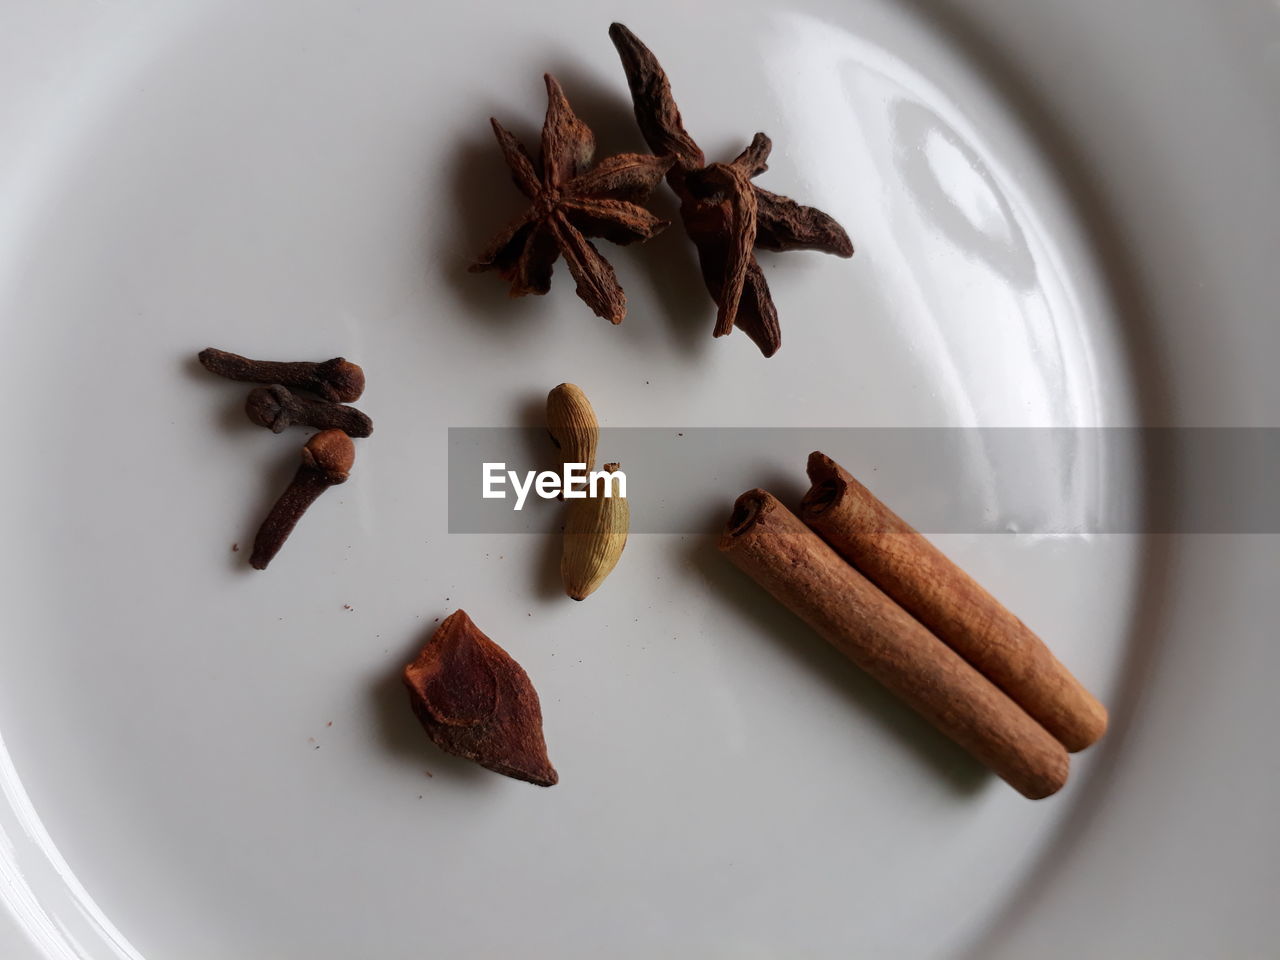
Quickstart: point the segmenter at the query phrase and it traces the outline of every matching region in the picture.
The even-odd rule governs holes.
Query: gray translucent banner
[[[1280,533],[1280,428],[614,428],[601,430],[596,468],[616,460],[626,474],[632,533],[719,533],[738,494],[754,487],[766,488],[794,508],[808,486],[805,467],[809,452],[820,450],[840,463],[903,518],[925,533]],[[541,428],[450,428],[448,519],[450,533],[521,533],[559,530],[565,503],[545,500],[531,492],[519,512],[508,481],[506,499],[483,498],[483,464],[500,462],[523,478],[527,471],[560,470],[559,453]]]

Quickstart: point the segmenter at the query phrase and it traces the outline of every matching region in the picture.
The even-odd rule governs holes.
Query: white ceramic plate
[[[602,13],[584,4],[86,3],[9,3],[0,18],[0,295],[7,402],[0,721],[0,890],[10,911],[4,957],[418,957],[1257,956],[1277,943],[1274,707],[1275,537],[956,536],[944,546],[1020,613],[1112,708],[1113,730],[1055,799],[1031,804],[987,777],[726,567],[698,537],[636,535],[612,580],[584,605],[555,596],[541,539],[447,534],[446,428],[519,424],[549,385],[580,382],[610,426],[1276,425],[1274,263],[1280,248],[1279,10],[1255,2],[941,3],[626,4]],[[549,297],[508,302],[495,278],[465,274],[467,259],[517,206],[486,126],[491,113],[531,140],[543,110],[540,73],[553,70],[607,151],[640,148],[606,25],[624,19],[664,60],[690,128],[713,156],[730,157],[760,128],[776,142],[764,185],[826,209],[846,225],[859,251],[849,263],[808,253],[766,259],[785,332],[782,352],[765,362],[743,336],[711,341],[711,312],[678,229],[642,249],[608,252],[631,299],[620,329],[590,317],[561,271]],[[364,406],[378,423],[347,486],[323,499],[267,574],[248,571],[240,545],[292,466],[291,442],[240,423],[241,389],[201,374],[190,358],[208,344],[268,357],[348,355],[369,372]],[[467,767],[432,748],[409,713],[396,674],[439,617],[460,606],[526,666],[540,690],[560,786],[545,791]],[[1139,498],[1167,480],[1143,464],[1102,478]],[[724,502],[763,479],[757,462],[722,478]]]

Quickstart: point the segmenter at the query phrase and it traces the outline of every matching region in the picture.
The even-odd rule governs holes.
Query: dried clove
[[[752,249],[778,250],[813,249],[844,257],[852,257],[853,247],[843,228],[827,214],[756,186],[750,180],[766,170],[772,141],[762,133],[757,133],[748,147],[730,163],[706,163],[702,150],[685,129],[666,74],[653,53],[625,26],[615,22],[608,31],[620,56],[632,95],[635,115],[643,137],[655,153],[675,157],[666,179],[681,201],[681,215],[686,231],[697,249],[704,283],[718,307],[714,336],[728,335],[737,323],[767,357],[773,355],[782,344],[776,310],[765,278]]]
[[[281,384],[290,388],[308,390],[329,401],[346,403],[357,400],[364,390],[365,376],[361,367],[340,357],[321,362],[293,362],[257,361],[235,354],[213,348],[207,348],[197,355],[202,365],[212,373],[232,380],[265,384]]]
[[[542,131],[541,158],[537,168],[525,147],[494,118],[490,121],[517,188],[532,202],[529,208],[500,232],[470,268],[472,272],[495,270],[511,284],[511,297],[548,293],[554,263],[562,254],[577,285],[576,293],[599,316],[617,325],[625,316],[626,298],[613,269],[588,238],[601,237],[620,245],[651,238],[669,224],[637,205],[650,194],[671,164],[670,158],[627,153],[604,159],[592,167],[596,141],[590,129],[575,115],[558,82],[548,73],[544,78],[548,95],[548,106]]]
[[[403,677],[413,710],[432,741],[444,751],[475,762],[493,771],[541,786],[555,785],[559,779],[547,756],[539,699],[524,669],[499,646],[487,637],[460,608],[442,623],[415,659],[403,669]]]
[[[302,463],[289,486],[272,507],[256,535],[250,563],[255,569],[264,570],[281,548],[308,507],[329,487],[346,481],[354,460],[354,445],[346,433],[338,429],[329,429],[316,434],[308,440],[302,451]]]
[[[311,400],[295,394],[280,383],[264,387],[255,387],[248,395],[245,406],[247,416],[253,423],[267,428],[278,434],[291,425],[303,425],[322,430],[338,428],[354,439],[371,436],[373,425],[369,417],[354,407],[323,400]]]

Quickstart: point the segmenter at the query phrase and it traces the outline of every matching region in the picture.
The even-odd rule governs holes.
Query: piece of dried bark
[[[836,553],[770,493],[757,489],[740,496],[718,545],[727,558],[863,670],[1024,795],[1035,800],[1059,791],[1069,776],[1070,760],[1064,747],[1014,701]]]
[[[812,484],[798,511],[799,518],[854,567],[1013,700],[1071,752],[1082,751],[1104,735],[1108,721],[1106,708],[1082,685],[1028,626],[840,465],[817,450],[809,456],[808,473]]]
[[[430,738],[440,749],[505,775],[541,786],[557,784],[558,776],[547,757],[539,698],[522,667],[479,629],[462,609],[449,616],[403,673],[412,708]]]

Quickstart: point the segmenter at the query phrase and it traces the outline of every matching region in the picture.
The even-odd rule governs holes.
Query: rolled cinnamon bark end
[[[840,557],[771,494],[757,488],[740,496],[719,545],[730,560],[851,660],[1026,797],[1037,800],[1055,793],[1066,782],[1070,761],[1062,745],[1009,698]]]
[[[1107,731],[1107,712],[1034,633],[979,584],[834,461],[818,451],[809,457],[808,471],[812,486],[800,504],[799,517],[841,556],[1010,697],[1073,753],[1096,742]]]

